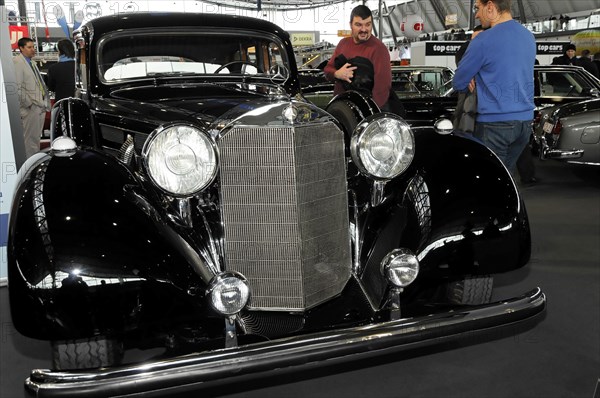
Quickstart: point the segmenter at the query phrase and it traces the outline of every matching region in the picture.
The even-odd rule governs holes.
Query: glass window
[[[576,73],[568,71],[539,71],[540,95],[543,97],[589,97],[593,85]]]
[[[446,94],[453,76],[451,70],[441,69],[407,69],[392,69],[392,87],[400,97],[436,97]]]
[[[100,41],[98,52],[98,61],[99,75],[102,81],[108,83],[126,80],[159,77],[172,77],[196,75],[229,75],[233,76],[248,75],[268,75],[273,65],[277,64],[289,68],[288,62],[280,44],[273,38],[224,32],[175,32],[171,31],[151,32],[144,31],[125,35],[114,35]]]

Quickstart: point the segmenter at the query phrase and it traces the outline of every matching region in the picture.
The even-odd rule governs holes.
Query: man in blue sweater
[[[534,36],[518,22],[513,20],[510,8],[512,0],[476,0],[474,8],[475,16],[484,28],[490,28],[479,34],[476,40],[472,41],[457,68],[453,81],[454,89],[461,92],[477,90],[478,103],[477,108],[478,114],[474,135],[485,143],[503,162],[510,171],[514,170],[516,162],[530,138],[534,107],[534,68],[536,49]]]

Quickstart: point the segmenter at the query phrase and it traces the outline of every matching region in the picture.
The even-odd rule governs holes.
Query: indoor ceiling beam
[[[429,13],[425,12],[426,13],[421,13],[424,17],[427,23],[427,25],[431,27],[431,32],[435,32],[436,30],[434,27],[434,23],[431,18],[430,19]],[[416,3],[419,9],[422,9],[422,7],[419,0],[415,0],[414,2]],[[406,3],[404,4],[409,4],[407,3]]]
[[[439,21],[443,28],[442,31],[445,27],[445,15],[443,14],[443,10],[438,0],[429,0]]]
[[[517,0],[517,4],[519,11],[519,20],[521,24],[527,23],[527,20],[524,7],[522,1],[523,0]]]
[[[393,13],[394,8],[392,6],[391,12],[390,9],[389,11],[384,1],[383,5],[385,12],[383,15],[387,18],[389,25],[394,44],[397,45],[398,41],[398,36],[394,27],[393,20],[391,17],[392,11]]]

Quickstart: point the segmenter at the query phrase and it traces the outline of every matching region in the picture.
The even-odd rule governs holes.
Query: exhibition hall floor
[[[547,295],[547,314],[534,328],[493,335],[489,338],[464,338],[458,341],[407,353],[392,354],[348,364],[290,373],[270,374],[242,383],[229,383],[180,396],[221,396],[231,398],[304,397],[384,397],[539,398],[600,398],[599,378],[600,374],[600,167],[589,167],[536,160],[538,184],[521,188],[530,218],[533,239],[532,258],[528,266],[511,274],[496,276],[495,300],[517,295],[537,286],[541,287]],[[7,287],[0,289],[0,398],[16,398],[26,396],[22,384],[32,368],[48,368],[50,363],[50,352],[48,343],[24,338],[15,331],[10,319]]]

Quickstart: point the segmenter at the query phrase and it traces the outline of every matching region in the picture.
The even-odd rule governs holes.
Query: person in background
[[[578,61],[576,57],[576,46],[573,44],[568,44],[562,56],[556,57],[553,60],[551,64],[554,65],[571,65],[578,66]]]
[[[328,80],[335,81],[334,94],[337,95],[349,89],[357,89],[352,85],[361,71],[357,71],[361,62],[363,67],[365,58],[372,64],[373,81],[368,87],[373,99],[380,109],[385,110],[390,96],[392,79],[390,57],[388,49],[379,39],[372,35],[372,14],[370,9],[362,4],[352,10],[350,18],[351,36],[343,39],[338,43],[332,56],[324,69],[325,74]]]
[[[40,144],[44,121],[46,113],[50,108],[48,89],[45,84],[37,67],[32,60],[36,53],[33,40],[29,38],[25,37],[18,40],[18,45],[21,53],[13,57],[13,61],[15,69],[15,80],[19,94],[19,99],[20,115],[23,127],[26,157],[28,158],[40,150]]]
[[[513,172],[518,158],[529,141],[532,131],[532,124],[534,108],[534,65],[536,53],[536,44],[533,34],[513,18],[511,12],[511,0],[476,0],[474,9],[475,17],[479,19],[483,28],[490,28],[478,34],[477,40],[472,40],[456,70],[453,80],[454,89],[459,92],[477,90],[477,117],[474,136],[480,140],[500,158],[509,171]]]
[[[48,70],[48,88],[55,93],[55,101],[58,101],[64,98],[73,97],[75,92],[75,72],[74,51],[74,47],[70,40],[62,39],[57,44],[59,55],[59,62],[50,66]]]
[[[597,78],[600,78],[600,72],[596,64],[592,61],[591,57],[591,53],[589,49],[585,49],[581,52],[581,56],[578,60],[578,66],[582,67],[591,74]]]
[[[600,71],[600,52],[598,52],[594,54],[593,59],[593,63],[595,64],[599,71]]]
[[[533,144],[534,138],[532,136],[519,157],[516,164],[521,183],[530,186],[536,184],[540,181],[535,172],[536,171],[533,159]],[[536,71],[534,74],[534,81],[535,93],[540,93],[539,78]],[[539,65],[539,62],[536,58],[535,65]]]

